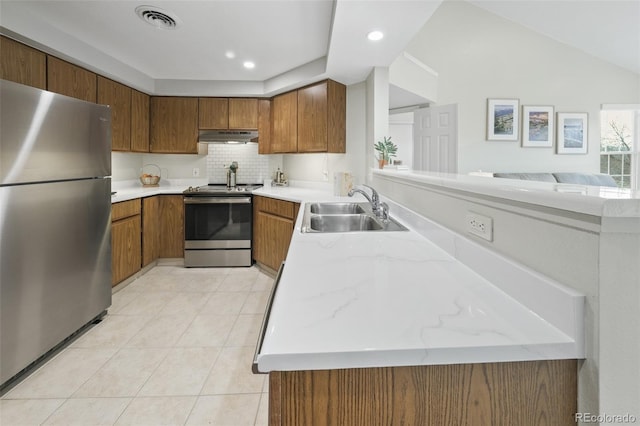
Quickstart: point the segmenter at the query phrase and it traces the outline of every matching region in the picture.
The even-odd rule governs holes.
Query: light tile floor
[[[268,385],[267,376],[251,374],[251,363],[267,299],[274,279],[257,268],[187,268],[161,265],[155,267],[113,295],[113,302],[102,322],[92,328],[0,398],[0,426],[46,425],[150,425],[215,425],[234,426],[267,424]]]

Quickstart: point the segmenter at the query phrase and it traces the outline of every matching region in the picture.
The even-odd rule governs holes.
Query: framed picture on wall
[[[506,141],[517,141],[519,134],[519,99],[488,99],[487,106],[487,140]]]
[[[588,145],[588,113],[557,113],[557,154],[586,154]]]
[[[554,135],[554,110],[553,106],[523,106],[522,111],[522,147],[552,147]]]

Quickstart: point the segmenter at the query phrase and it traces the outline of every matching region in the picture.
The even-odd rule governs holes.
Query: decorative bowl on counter
[[[141,171],[142,173],[140,177],[141,184],[145,187],[155,187],[159,186],[161,171],[157,165],[153,164],[148,164],[143,167]],[[154,166],[157,170],[157,174],[148,173],[144,172],[144,168],[148,166]]]

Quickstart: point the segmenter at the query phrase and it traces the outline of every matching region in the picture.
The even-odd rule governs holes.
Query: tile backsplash
[[[237,183],[262,183],[264,179],[270,179],[269,164],[269,155],[258,155],[258,144],[208,144],[208,153],[206,161],[207,175],[210,183],[225,183],[227,170],[232,161],[238,162],[237,177]]]

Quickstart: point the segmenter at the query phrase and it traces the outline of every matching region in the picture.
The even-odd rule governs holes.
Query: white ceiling
[[[152,94],[181,95],[270,95],[323,78],[332,78],[347,85],[363,81],[374,66],[389,66],[432,15],[443,0],[172,0],[111,0],[18,0],[0,0],[0,28],[1,32]],[[473,4],[598,57],[640,74],[640,0],[563,1],[527,0],[469,0]],[[157,6],[170,12],[180,18],[181,24],[176,30],[159,30],[143,22],[135,13],[135,8],[143,4]],[[371,29],[381,29],[386,35],[382,41],[373,43],[365,38]],[[250,71],[241,66],[244,60],[252,60],[257,66]],[[224,55],[230,49],[236,54],[233,60]]]
[[[467,0],[473,4],[558,41],[577,48],[591,55],[634,72],[640,74],[640,0],[510,0]]]

